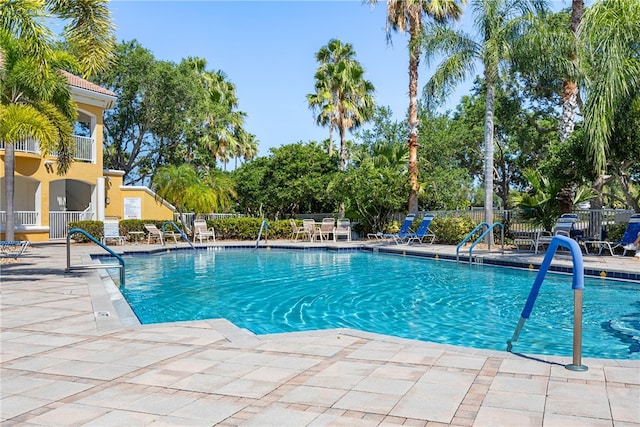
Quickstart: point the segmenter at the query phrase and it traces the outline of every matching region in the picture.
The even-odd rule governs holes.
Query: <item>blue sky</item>
[[[116,29],[118,41],[136,39],[158,59],[177,62],[189,56],[205,57],[208,70],[222,70],[236,86],[239,99],[239,109],[247,113],[246,130],[254,134],[259,141],[259,156],[268,155],[269,148],[301,141],[328,139],[328,129],[317,126],[306,102],[306,94],[313,92],[314,81],[313,76],[316,68],[315,53],[333,37],[353,45],[358,59],[366,71],[366,78],[376,86],[376,104],[391,107],[397,121],[404,119],[408,103],[408,67],[407,38],[405,34],[392,34],[392,45],[387,44],[385,29],[386,8],[384,0],[373,7],[358,0],[327,1],[115,1],[109,3]],[[470,86],[469,82],[461,86],[448,104],[454,106]],[[420,68],[420,90],[431,74],[424,63]],[[468,12],[460,24],[468,33],[473,33]]]

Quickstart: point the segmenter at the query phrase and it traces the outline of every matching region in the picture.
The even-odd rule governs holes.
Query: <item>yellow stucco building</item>
[[[112,92],[67,72],[63,72],[66,76],[70,86],[72,97],[78,108],[78,124],[73,136],[76,142],[75,160],[65,175],[61,176],[56,173],[56,156],[42,156],[36,141],[29,140],[14,144],[15,160],[14,234],[16,240],[43,241],[66,238],[69,222],[81,220],[102,220],[106,217],[115,217],[121,219],[154,219],[173,220],[174,207],[162,200],[156,200],[155,194],[148,187],[123,185],[123,171],[103,169],[103,112],[115,106],[116,98]],[[6,204],[4,166],[4,142],[0,141],[0,231],[0,238],[4,239],[6,220]]]

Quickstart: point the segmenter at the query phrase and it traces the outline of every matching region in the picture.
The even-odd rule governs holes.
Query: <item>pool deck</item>
[[[589,371],[577,372],[564,369],[572,358],[524,355],[415,341],[344,329],[256,336],[221,319],[141,326],[127,316],[116,289],[103,270],[90,270],[65,274],[66,254],[65,244],[36,245],[20,261],[0,264],[1,330],[0,424],[10,426],[72,425],[77,426],[212,426],[377,426],[446,426],[640,426],[640,361],[582,358]],[[455,255],[455,247],[438,245],[427,246],[381,245],[371,241],[327,245],[340,248],[373,245],[380,249],[442,257]],[[606,272],[640,272],[640,262],[630,257],[585,256],[585,267]],[[500,260],[538,265],[544,255],[524,251],[503,253],[477,251],[485,261]],[[72,264],[87,263],[90,255],[103,252],[94,245],[73,245]],[[130,245],[110,247],[117,251],[147,251],[160,246]],[[315,247],[317,243],[268,242],[272,245]],[[570,265],[570,257],[559,254],[554,265]],[[175,249],[174,244],[161,249]]]

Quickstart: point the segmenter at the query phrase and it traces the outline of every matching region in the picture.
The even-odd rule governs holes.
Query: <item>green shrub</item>
[[[215,229],[216,239],[243,240],[253,240],[257,239],[258,235],[263,219],[259,218],[254,218],[242,217],[240,218],[227,218],[207,221],[207,226]],[[280,220],[276,221],[268,221],[269,227],[267,237],[269,239],[286,239],[290,237],[292,231],[291,226],[288,220]]]
[[[69,230],[77,228],[81,229],[85,231],[99,241],[102,239],[103,235],[104,226],[102,221],[85,220],[83,221],[69,222]],[[75,233],[70,237],[77,242],[89,242],[90,240],[81,233]]]
[[[474,221],[468,218],[458,217],[441,218],[435,217],[431,223],[430,228],[435,234],[437,243],[446,244],[452,244],[456,245],[462,241],[477,225]]]
[[[626,231],[628,223],[621,223],[614,225],[608,226],[606,240],[613,242],[617,242],[621,241],[622,237]]]

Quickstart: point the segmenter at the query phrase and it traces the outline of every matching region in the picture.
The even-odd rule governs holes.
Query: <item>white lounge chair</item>
[[[119,221],[116,219],[103,219],[103,231],[102,244],[107,245],[109,241],[116,241],[120,245],[124,245],[125,237],[120,235],[119,226]]]
[[[195,220],[194,223],[194,241],[198,238],[201,244],[204,237],[205,241],[207,241],[212,238],[214,242],[216,241],[215,236],[215,232],[213,227],[207,229],[207,223],[203,220]]]
[[[333,238],[335,243],[339,236],[345,236],[348,242],[352,241],[351,240],[351,224],[349,219],[339,219],[336,226],[333,231]]]
[[[308,230],[303,226],[299,227],[296,222],[293,218],[290,218],[290,223],[292,227],[292,234],[291,236],[292,240],[297,241],[298,237],[301,235],[310,239],[311,236],[308,234]]]
[[[153,224],[143,224],[148,233],[148,237],[147,244],[150,244],[152,240],[158,241],[164,245],[167,237],[173,238],[175,243],[177,243],[177,234],[171,231],[163,233]]]

